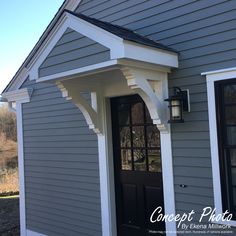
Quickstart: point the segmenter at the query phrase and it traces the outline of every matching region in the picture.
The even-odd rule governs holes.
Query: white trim
[[[165,133],[167,132],[160,132],[161,150],[162,173],[163,179],[163,186],[164,202],[165,214],[169,215],[174,214],[175,216],[175,201],[174,180],[173,166],[172,155],[172,147],[171,136],[171,132]],[[166,231],[167,231],[166,235],[168,236],[172,236],[176,235],[176,223],[175,221],[167,221],[166,224]]]
[[[112,66],[117,65],[117,60],[111,60],[109,61],[108,61],[92,65],[76,69],[63,72],[54,74],[47,76],[41,77],[37,79],[36,78],[36,82],[43,82],[51,80],[60,79],[64,79],[69,77],[72,78],[72,77],[77,75],[80,74],[88,73],[89,71],[89,74],[93,73],[97,73],[99,69],[100,70],[103,69],[103,71],[107,69]]]
[[[114,174],[112,177],[111,174],[110,169],[113,169],[113,166],[110,165],[111,161],[113,163],[111,152],[112,147],[111,138],[111,131],[108,126],[108,110],[105,98],[100,98],[99,105],[100,103],[100,115],[103,116],[99,118],[103,120],[103,134],[97,134],[98,139],[99,161],[100,186],[101,203],[102,223],[102,236],[116,236],[116,225],[115,210],[116,208],[114,204],[115,202],[114,200],[115,196],[114,189],[111,184],[112,183],[114,187]]]
[[[13,91],[19,89],[20,89],[20,88],[27,78],[28,76],[28,69],[24,68],[19,72],[18,77],[18,79],[12,82],[12,84],[8,91]]]
[[[138,60],[144,62],[153,63],[159,65],[177,68],[178,66],[178,54],[176,53],[165,50],[160,49],[147,46],[127,41],[124,41],[124,58],[126,58]]]
[[[206,75],[209,76],[207,75],[217,74],[229,72],[233,71],[232,72],[236,71],[236,67],[231,67],[233,68],[229,68],[217,70],[210,71],[201,73],[201,75]]]
[[[51,51],[55,46],[66,30],[70,28],[83,35],[106,47],[110,49],[110,56],[111,60],[115,59],[126,58],[158,65],[170,67],[178,67],[178,57],[177,53],[167,51],[127,41],[101,28],[75,16],[70,13],[65,12],[57,23],[53,32],[51,33],[46,42],[37,53],[37,55],[31,63],[29,67],[30,75],[30,80],[39,79],[38,70],[41,65]],[[46,76],[47,80],[51,78],[50,76]],[[69,72],[65,72],[66,74]]]
[[[82,1],[80,0],[69,0],[65,3],[65,7],[64,5],[63,11],[65,9],[72,11],[73,11],[78,7],[80,2]]]
[[[30,98],[32,94],[33,90],[34,89],[24,88],[22,89],[20,89],[12,91],[6,92],[2,94],[1,94],[3,98],[6,98],[8,102],[15,102],[15,101],[23,103],[31,101],[30,100]]]
[[[17,119],[17,132],[18,152],[18,164],[19,174],[20,200],[20,234],[21,236],[25,236],[26,234],[26,214],[25,209],[26,211],[25,202],[25,187],[24,168],[24,150],[23,134],[22,107],[22,103],[18,102],[16,103]]]
[[[26,232],[26,236],[47,236],[45,235],[40,233],[27,229]],[[22,236],[22,235],[21,234],[21,236]]]
[[[201,75],[206,75],[208,104],[209,125],[210,131],[210,135],[211,157],[212,170],[213,182],[214,203],[216,210],[216,214],[222,214],[223,212],[222,200],[221,193],[220,170],[220,165],[218,148],[217,123],[216,119],[215,90],[215,82],[220,80],[224,80],[236,78],[236,68],[231,68],[227,69],[201,73],[203,74]],[[236,221],[230,221],[228,222],[213,222],[215,223],[233,225],[231,226],[236,226]]]

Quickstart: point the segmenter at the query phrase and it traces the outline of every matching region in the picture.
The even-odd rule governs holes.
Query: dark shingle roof
[[[103,29],[125,40],[130,41],[148,46],[153,47],[160,49],[166,50],[177,53],[177,51],[171,48],[160,43],[154,41],[146,37],[142,36],[131,30],[123,27],[106,22],[99,20],[87,16],[79,13],[75,13],[67,10],[64,10],[67,12],[94,25]]]

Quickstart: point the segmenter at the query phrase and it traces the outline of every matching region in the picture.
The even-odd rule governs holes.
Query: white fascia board
[[[14,81],[13,82],[8,91],[13,91],[19,89],[24,82],[27,78],[29,75],[28,69],[24,68],[19,72],[18,76],[17,74],[17,79]]]
[[[65,4],[65,8],[64,6],[63,10],[66,9],[72,11],[74,11],[78,6],[81,1],[82,0],[68,0]]]
[[[60,79],[65,79],[70,77],[78,76],[81,74],[86,74],[86,75],[100,71],[105,71],[114,66],[118,64],[117,60],[111,60],[109,61],[87,66],[80,68],[67,71],[54,74],[47,76],[41,77],[37,79],[36,78],[36,82],[42,82],[55,80]]]
[[[164,66],[177,68],[178,66],[178,54],[176,53],[163,50],[156,48],[150,47],[143,45],[126,41],[124,41],[124,51],[125,49],[124,56],[126,58],[133,59],[146,62],[160,65]]]
[[[26,88],[22,88],[24,89],[20,89],[12,91],[7,92],[2,94],[2,97],[7,99],[8,102],[16,102],[25,103],[30,102],[30,98],[32,93],[32,89]]]

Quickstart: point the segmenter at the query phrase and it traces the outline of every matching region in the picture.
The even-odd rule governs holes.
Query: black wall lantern
[[[190,111],[189,100],[189,90],[181,90],[180,88],[176,87],[174,87],[174,94],[167,99],[164,100],[169,102],[170,116],[170,120],[168,120],[168,123],[182,123],[184,122],[183,115],[183,111],[188,112]]]

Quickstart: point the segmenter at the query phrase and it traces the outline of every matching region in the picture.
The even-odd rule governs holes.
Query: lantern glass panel
[[[179,100],[172,100],[171,103],[171,107],[172,119],[175,120],[181,119],[181,101]]]

